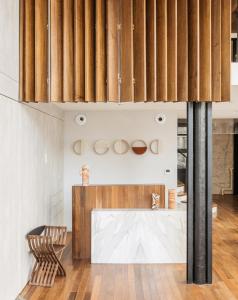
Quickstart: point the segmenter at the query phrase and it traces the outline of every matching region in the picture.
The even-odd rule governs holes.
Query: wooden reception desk
[[[90,258],[91,254],[91,213],[92,209],[99,208],[151,208],[152,201],[151,196],[152,193],[156,193],[160,195],[161,204],[161,208],[165,208],[165,185],[153,184],[139,184],[135,185],[91,185],[86,187],[80,186],[73,186],[72,197],[72,234],[73,252],[72,254],[74,259]]]

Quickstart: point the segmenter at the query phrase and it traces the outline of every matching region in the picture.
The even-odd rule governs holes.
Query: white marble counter
[[[91,262],[94,263],[186,263],[186,211],[183,207],[175,209],[161,209],[156,211],[149,209],[96,209],[92,210],[92,216],[91,220],[92,224],[91,245]]]

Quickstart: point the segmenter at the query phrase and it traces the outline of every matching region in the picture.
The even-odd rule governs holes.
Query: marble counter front
[[[156,211],[149,209],[93,209],[91,215],[91,262],[94,263],[186,263],[186,209],[177,209],[161,209]]]

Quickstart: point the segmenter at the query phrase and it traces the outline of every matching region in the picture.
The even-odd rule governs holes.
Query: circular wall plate
[[[86,116],[82,114],[78,114],[75,118],[75,122],[80,126],[82,126],[86,124],[87,120]]]
[[[166,120],[166,115],[162,113],[160,113],[155,116],[155,121],[159,124],[164,124]]]
[[[109,150],[110,147],[109,146],[108,142],[104,140],[97,140],[94,144],[93,148],[95,153],[99,155],[101,155],[106,154]]]
[[[128,152],[130,147],[127,141],[122,139],[118,139],[120,140],[116,140],[113,145],[113,149],[116,154],[121,154],[119,155],[126,154]]]
[[[138,155],[140,155],[144,154],[147,150],[147,145],[145,141],[141,140],[136,140],[132,142],[131,147],[134,153]]]
[[[81,155],[83,150],[83,142],[82,140],[78,140],[74,142],[73,147],[74,153],[78,155]]]
[[[153,154],[159,154],[159,140],[157,139],[153,140],[152,140],[150,144],[150,149]]]

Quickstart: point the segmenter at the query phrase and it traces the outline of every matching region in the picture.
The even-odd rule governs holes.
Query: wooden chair
[[[60,261],[61,257],[66,245],[67,229],[66,227],[54,226],[41,226],[36,228],[27,234],[27,236],[29,247],[36,260],[32,271],[31,276],[29,283],[30,285],[34,285],[48,287],[52,287],[56,275],[62,276],[66,276],[66,273]]]

